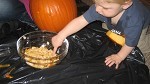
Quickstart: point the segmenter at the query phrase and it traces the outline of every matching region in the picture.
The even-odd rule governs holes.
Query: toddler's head
[[[93,0],[96,6],[96,11],[100,14],[106,17],[112,17],[112,18],[117,16],[120,15],[121,16],[125,10],[131,6],[132,4],[132,0]]]
[[[95,3],[100,2],[105,2],[112,3],[116,3],[121,5],[127,3],[127,2],[131,2],[133,0],[93,0]]]

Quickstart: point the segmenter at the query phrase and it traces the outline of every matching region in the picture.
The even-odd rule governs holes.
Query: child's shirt
[[[125,44],[131,47],[133,47],[137,45],[143,28],[144,28],[150,24],[150,11],[140,2],[138,1],[140,0],[133,0],[133,2],[132,6],[127,9],[121,17],[117,24],[115,26],[111,24],[111,18],[108,18],[103,16],[96,12],[96,8],[95,5],[92,5],[83,15],[84,17],[89,23],[94,21],[99,20],[106,23],[109,30],[111,30],[111,31],[116,33],[120,35],[124,35],[125,37]]]

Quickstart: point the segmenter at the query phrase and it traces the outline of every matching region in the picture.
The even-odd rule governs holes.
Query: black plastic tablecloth
[[[16,50],[16,46],[15,43],[12,45],[1,45],[0,47],[1,51],[0,62],[2,64],[11,64],[11,66],[7,68],[0,69],[0,83],[7,84],[149,84],[149,72],[148,68],[144,63],[144,58],[142,54],[138,48],[136,47],[128,57],[128,58],[121,63],[119,69],[115,70],[115,66],[109,67],[106,66],[104,62],[106,56],[110,55],[119,51],[121,46],[118,45],[110,40],[105,34],[106,30],[102,29],[99,25],[101,25],[97,23],[93,23],[92,25],[89,25],[80,31],[68,37],[67,38],[69,42],[69,50],[67,56],[63,59],[61,63],[53,67],[45,69],[36,69],[27,65],[18,55]],[[16,68],[11,72],[11,76],[13,76],[13,78],[9,79],[4,76],[12,67]]]

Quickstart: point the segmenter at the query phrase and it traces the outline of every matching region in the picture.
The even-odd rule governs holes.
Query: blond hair
[[[101,1],[105,1],[109,3],[113,3],[124,4],[126,2],[131,1],[133,0],[93,0],[93,2],[96,2],[94,3]]]

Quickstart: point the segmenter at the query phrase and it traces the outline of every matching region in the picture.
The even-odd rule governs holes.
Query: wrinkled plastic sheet
[[[114,65],[110,68],[105,65],[104,61],[106,56],[113,54],[118,52],[121,46],[118,45],[111,41],[105,34],[106,30],[102,30],[99,23],[93,23],[93,25],[89,25],[79,32],[75,34],[68,37],[67,39],[68,39],[70,44],[69,46],[69,50],[67,55],[61,63],[53,67],[45,69],[36,69],[29,66],[25,63],[25,61],[19,57],[16,50],[16,46],[11,44],[3,45],[0,46],[1,51],[0,52],[0,64],[11,64],[11,66],[9,67],[0,69],[0,82],[4,84],[150,84],[149,81],[149,71],[147,67],[144,63],[144,59],[142,54],[138,48],[133,49],[135,52],[130,54],[128,58],[120,64],[120,68],[116,70]],[[14,68],[10,73],[10,75],[14,78],[9,78],[5,77],[5,74],[11,70],[13,68]]]

